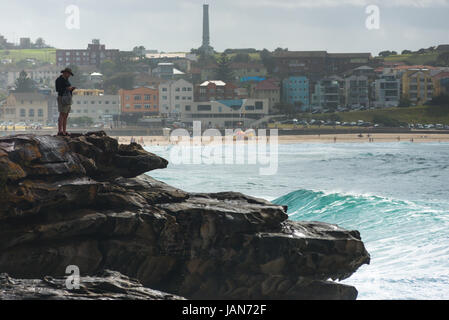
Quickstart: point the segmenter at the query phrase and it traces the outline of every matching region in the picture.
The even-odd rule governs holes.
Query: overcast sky
[[[272,50],[278,47],[286,47],[292,50],[326,50],[330,52],[371,52],[375,54],[385,49],[400,51],[407,49],[413,50],[438,44],[449,43],[449,0],[208,0],[210,11],[211,44],[218,52],[228,48],[266,48]],[[93,38],[99,38],[109,48],[131,50],[136,44],[161,51],[188,51],[201,45],[202,35],[202,7],[204,0],[32,0],[0,0],[0,32],[11,41],[20,37],[30,37],[33,41],[38,37],[43,37],[46,42],[58,48],[85,48]],[[368,15],[365,11],[367,5],[376,4],[380,10],[380,30],[369,30],[364,26]],[[65,11],[68,5],[76,5],[80,11],[80,29],[66,29],[67,15]]]

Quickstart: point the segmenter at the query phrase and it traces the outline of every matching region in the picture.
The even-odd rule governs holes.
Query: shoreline
[[[330,134],[328,133],[284,135],[278,135],[278,144],[284,144],[309,143],[376,143],[399,142],[424,143],[436,142],[449,143],[449,133],[409,132],[403,133],[340,133]],[[138,143],[144,146],[159,146],[176,145],[176,143],[170,143],[169,136],[155,135],[115,135],[107,132],[108,135],[116,139],[122,144],[129,144],[132,138]],[[0,137],[4,136],[25,134],[48,135],[55,135],[57,132],[51,132],[31,131],[0,131]],[[210,142],[203,138],[202,145],[216,144],[216,142]],[[229,143],[229,142],[222,139],[223,143]],[[73,133],[83,133],[78,131],[73,131]]]
[[[363,134],[360,136],[357,134],[335,134],[313,135],[292,135],[278,136],[278,144],[313,143],[368,143],[388,143],[399,142],[422,143],[436,142],[445,143],[449,143],[449,134],[430,134],[410,133],[396,134],[381,133],[377,134]],[[145,146],[159,146],[176,145],[176,143],[169,143],[169,137],[163,136],[110,136],[114,138],[118,138],[119,143],[125,144],[131,142],[131,139],[135,139],[136,142]],[[217,144],[216,142],[202,141],[202,145]]]

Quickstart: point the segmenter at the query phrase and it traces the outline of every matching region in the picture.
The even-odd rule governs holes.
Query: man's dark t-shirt
[[[72,87],[71,86],[70,82],[61,75],[60,78],[59,76],[55,82],[56,91],[58,92],[58,96],[63,96],[64,93],[68,87]]]

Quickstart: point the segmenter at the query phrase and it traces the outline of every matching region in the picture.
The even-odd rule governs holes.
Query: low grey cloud
[[[327,50],[331,52],[371,52],[376,54],[381,50],[417,49],[441,43],[449,43],[448,27],[449,0],[295,0],[210,0],[211,34],[212,45],[219,51],[231,47],[247,47],[275,49],[280,46],[295,50]],[[164,51],[186,51],[201,45],[202,11],[203,0],[175,0],[159,1],[137,0],[20,0],[14,2],[1,1],[0,32],[11,40],[21,37],[42,37],[49,43],[60,48],[83,48],[94,38],[99,38],[110,48],[130,50],[137,45],[143,45],[149,49],[156,49]],[[79,6],[81,27],[78,31],[65,29],[65,7],[72,4]],[[366,12],[365,7],[372,4],[379,5],[381,22],[379,31],[365,29]]]

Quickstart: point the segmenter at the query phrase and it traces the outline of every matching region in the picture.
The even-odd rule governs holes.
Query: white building
[[[44,66],[34,69],[26,69],[24,70],[27,74],[29,78],[36,82],[38,84],[45,84],[54,86],[55,81],[60,75],[61,68],[54,66]],[[16,81],[19,77],[22,70],[16,70],[12,71],[7,71],[7,77],[6,86],[15,86]]]
[[[185,75],[185,73],[175,68],[175,67],[174,63],[158,63],[157,68],[153,69],[151,74],[155,77],[168,80],[169,79],[175,79]]]
[[[353,75],[345,79],[345,91],[346,105],[351,106],[369,106],[369,82],[368,77],[363,75],[361,76],[357,76]]]
[[[95,122],[108,122],[112,121],[114,115],[120,115],[120,95],[105,95],[91,96],[73,95],[73,102],[70,117],[87,117],[91,118]]]
[[[96,72],[92,72],[89,77],[90,81],[94,84],[99,84],[103,82],[103,74]]]
[[[227,128],[249,128],[253,122],[262,118],[268,114],[269,110],[269,103],[268,99],[241,99],[239,100],[222,100],[203,102],[196,102],[184,106],[181,112],[181,122],[191,125],[195,121],[201,121],[203,128],[216,128],[220,129]]]
[[[401,90],[401,81],[391,74],[389,75],[385,74],[375,81],[374,84],[375,99],[374,106],[378,108],[396,107],[399,105]]]
[[[159,85],[159,101],[160,113],[164,115],[179,115],[181,111],[185,105],[192,105],[194,98],[193,85],[189,82],[185,80],[181,79],[179,80],[171,80],[166,82]]]

